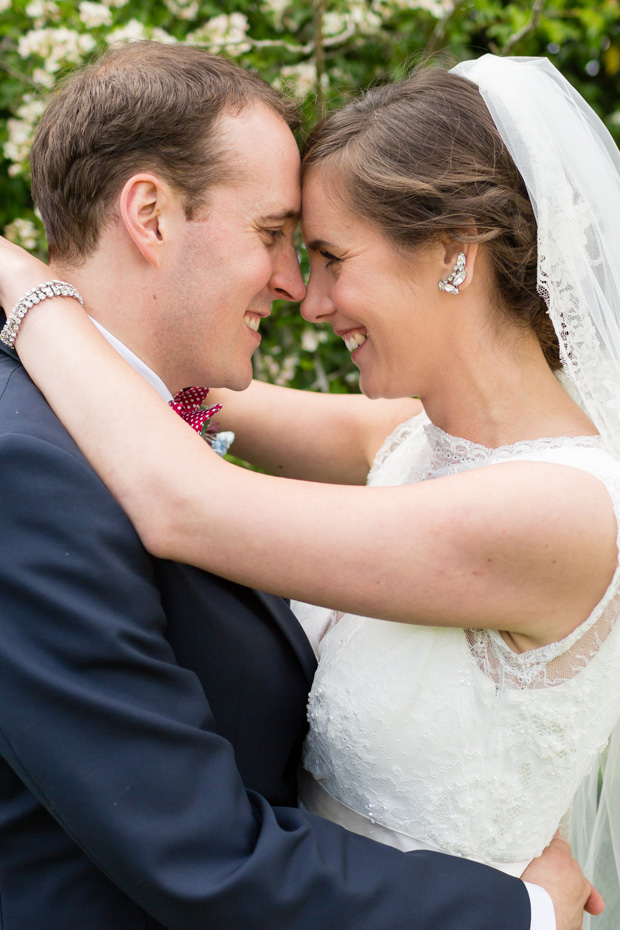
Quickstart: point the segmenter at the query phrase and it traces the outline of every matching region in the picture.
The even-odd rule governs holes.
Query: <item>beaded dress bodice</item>
[[[534,858],[549,843],[581,779],[595,762],[620,714],[620,626],[615,622],[620,612],[620,572],[618,568],[604,598],[585,621],[563,641],[517,655],[497,631],[425,627],[339,614],[301,604],[292,605],[315,646],[320,662],[309,701],[310,728],[303,764],[322,788],[344,805],[378,823],[448,852],[488,862],[515,862]],[[620,525],[620,463],[604,450],[599,437],[551,438],[491,449],[447,435],[421,414],[397,428],[381,449],[368,478],[369,485],[400,485],[515,460],[543,461],[579,467],[597,476],[607,489]]]

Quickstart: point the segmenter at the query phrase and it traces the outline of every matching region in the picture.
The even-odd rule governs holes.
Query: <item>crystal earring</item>
[[[438,284],[439,289],[448,293],[458,295],[459,293],[458,287],[464,282],[466,275],[465,266],[466,268],[466,255],[461,251],[457,256],[456,262],[450,275],[445,278],[440,280]]]

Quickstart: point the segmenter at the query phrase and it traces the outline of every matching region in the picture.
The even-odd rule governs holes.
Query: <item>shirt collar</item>
[[[134,370],[140,374],[157,392],[166,402],[172,400],[173,396],[161,378],[136,355],[117,338],[96,320],[91,317],[92,321],[109,343]]]

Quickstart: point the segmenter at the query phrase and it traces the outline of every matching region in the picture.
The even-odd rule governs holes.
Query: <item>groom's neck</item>
[[[154,333],[155,325],[145,301],[145,290],[136,275],[128,275],[123,262],[111,262],[107,255],[97,252],[79,265],[67,265],[50,263],[52,277],[67,281],[77,287],[84,299],[84,306],[89,315],[113,335],[166,382],[166,377],[159,360],[161,355],[157,350],[157,341]]]

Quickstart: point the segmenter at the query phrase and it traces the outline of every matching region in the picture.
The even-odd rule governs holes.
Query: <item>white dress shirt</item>
[[[166,402],[172,400],[173,396],[161,378],[145,364],[142,360],[96,320],[91,317],[92,321],[109,343],[134,370],[144,377],[144,378],[157,392]]]
[[[531,919],[530,930],[556,930],[556,924],[554,907],[550,896],[542,886],[525,882],[526,888],[530,897],[531,909]]]

